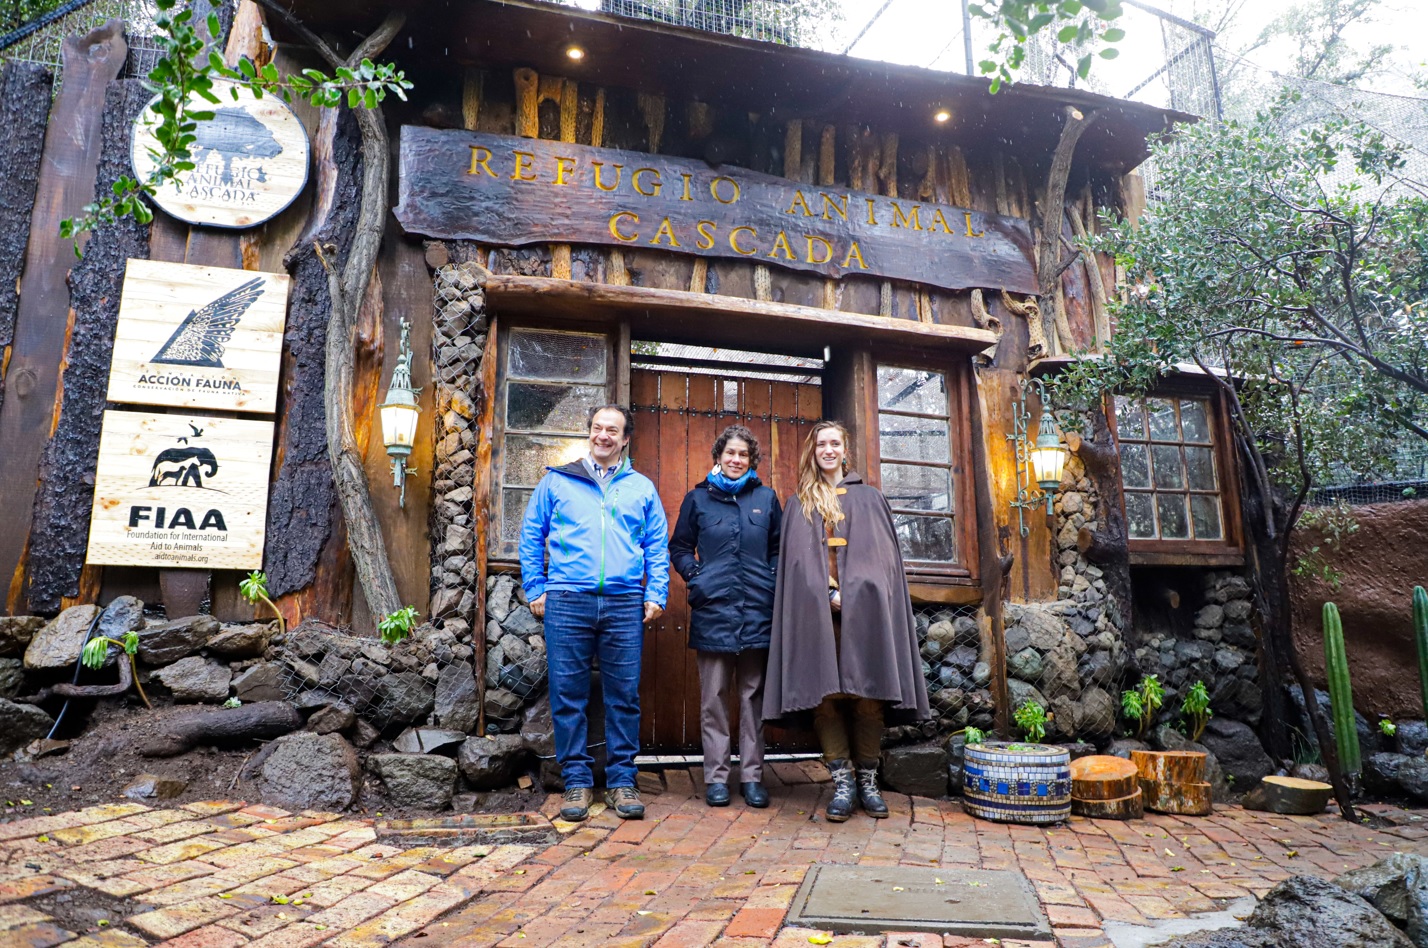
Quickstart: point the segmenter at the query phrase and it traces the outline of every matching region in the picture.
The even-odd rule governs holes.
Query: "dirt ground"
[[[73,741],[67,752],[26,762],[0,760],[0,822],[123,799],[122,790],[143,773],[187,781],[187,788],[178,796],[164,800],[142,799],[137,802],[169,806],[198,801],[231,798],[264,803],[257,785],[241,776],[244,765],[263,746],[258,741],[231,748],[201,747],[174,758],[148,758],[138,755],[137,748],[164,731],[164,722],[173,716],[193,713],[195,705],[175,705],[166,699],[150,695],[155,707],[147,710],[136,698],[102,699],[86,709],[76,700],[56,737]],[[517,812],[537,808],[546,795],[538,786],[528,791],[468,793],[458,785],[458,802],[464,812]],[[368,777],[354,814],[400,818],[427,816],[432,813],[392,805]],[[380,741],[362,754],[392,750],[387,741]]]

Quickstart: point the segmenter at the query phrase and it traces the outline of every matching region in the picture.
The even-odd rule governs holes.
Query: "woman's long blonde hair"
[[[814,511],[821,515],[825,524],[830,526],[842,520],[844,516],[836,491],[825,480],[816,462],[815,451],[819,433],[832,428],[841,434],[845,449],[845,470],[850,460],[851,448],[849,430],[838,421],[820,420],[814,424],[806,438],[800,454],[796,495],[800,503],[803,515],[811,524]]]

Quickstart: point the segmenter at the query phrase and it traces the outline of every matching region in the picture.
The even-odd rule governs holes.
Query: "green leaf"
[[[1119,54],[1119,50],[1113,47],[1100,50],[1098,55],[1103,59],[1110,60],[1117,58]]]
[[[1092,54],[1087,54],[1079,58],[1077,65],[1076,72],[1080,78],[1085,79],[1089,74],[1092,61]]]
[[[1112,43],[1116,43],[1121,41],[1125,36],[1125,30],[1118,28],[1109,28],[1102,34],[1102,38],[1105,42]]]
[[[1061,28],[1057,34],[1057,41],[1063,44],[1069,43],[1076,38],[1080,28],[1076,25],[1069,25]]]

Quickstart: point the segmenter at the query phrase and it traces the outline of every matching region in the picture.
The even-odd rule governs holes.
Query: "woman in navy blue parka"
[[[701,691],[701,720],[706,800],[711,807],[729,804],[730,744],[727,696],[733,691],[739,698],[740,789],[748,806],[767,807],[768,795],[762,784],[763,754],[762,703],[776,581],[782,510],[775,491],[761,483],[755,471],[759,460],[758,442],[748,429],[739,425],[727,427],[715,441],[712,452],[715,467],[685,498],[668,548],[674,568],[686,581],[691,612],[690,647],[696,649]]]

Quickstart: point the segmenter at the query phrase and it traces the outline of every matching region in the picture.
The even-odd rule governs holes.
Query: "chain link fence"
[[[159,50],[154,39],[156,31],[154,20],[157,9],[153,0],[72,0],[0,38],[0,60],[38,63],[50,67],[55,76],[55,91],[60,87],[63,42],[67,37],[85,34],[113,18],[124,21],[128,53],[120,78],[145,77],[158,61]]]
[[[973,605],[956,606],[924,605],[915,608],[915,621],[931,710],[939,732],[947,733],[970,725],[987,729],[992,727],[994,707],[990,692],[991,668],[983,653],[980,607]]]

